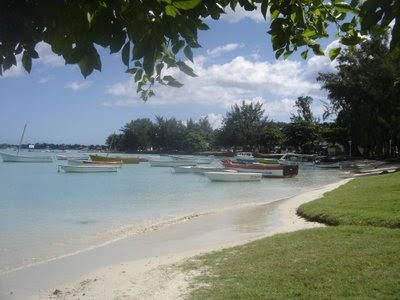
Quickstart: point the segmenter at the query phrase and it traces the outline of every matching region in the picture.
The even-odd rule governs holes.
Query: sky
[[[222,119],[235,103],[261,102],[269,120],[289,122],[291,114],[295,112],[294,103],[299,96],[311,96],[314,100],[312,107],[314,115],[321,116],[323,112],[323,101],[326,101],[326,91],[321,90],[320,83],[315,80],[319,72],[335,72],[335,61],[331,62],[327,56],[313,56],[311,50],[307,61],[300,58],[300,51],[286,59],[275,60],[268,32],[268,24],[263,18],[260,11],[250,13],[237,8],[236,12],[228,11],[219,21],[207,20],[210,30],[199,32],[199,42],[203,47],[194,50],[194,63],[187,62],[199,77],[192,78],[182,74],[177,70],[168,71],[185,86],[179,88],[156,86],[154,90],[156,95],[144,103],[136,92],[136,87],[132,77],[125,73],[126,69],[121,60],[120,54],[110,55],[108,49],[98,48],[102,61],[102,72],[95,71],[84,80],[77,66],[65,64],[62,58],[52,53],[48,44],[41,43],[35,48],[41,58],[35,60],[30,74],[24,71],[20,63],[0,76],[0,143],[18,144],[25,124],[28,124],[23,143],[89,144],[104,144],[107,137],[113,133],[117,133],[127,123],[138,118],[149,118],[153,120],[158,116],[169,118],[175,117],[184,122],[190,118],[196,121],[207,116],[214,129],[221,126]],[[332,39],[320,41],[326,53],[338,43]]]

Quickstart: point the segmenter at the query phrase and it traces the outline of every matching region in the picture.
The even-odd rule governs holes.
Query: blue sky
[[[190,64],[197,74],[197,78],[187,77],[175,70],[168,71],[186,85],[180,88],[155,87],[156,96],[144,103],[135,92],[136,88],[131,77],[124,73],[125,69],[119,54],[109,55],[108,49],[100,49],[102,61],[102,72],[95,72],[86,79],[82,77],[78,67],[64,64],[62,59],[52,53],[48,45],[41,43],[36,48],[41,58],[34,62],[31,74],[26,73],[20,64],[5,73],[0,79],[0,143],[18,143],[24,124],[28,124],[24,142],[29,143],[41,142],[54,143],[104,144],[108,135],[119,130],[125,124],[134,119],[147,117],[153,120],[155,116],[174,117],[184,121],[190,118],[194,120],[207,116],[214,127],[218,127],[223,117],[233,104],[243,101],[261,101],[269,119],[277,121],[289,121],[295,100],[300,96],[309,95],[314,98],[313,111],[315,115],[321,115],[323,110],[322,100],[326,100],[326,93],[320,90],[320,85],[315,79],[319,71],[334,71],[335,62],[331,62],[328,57],[316,57],[311,54],[306,62],[296,54],[285,60],[276,60],[272,51],[267,25],[259,12],[249,13],[238,9],[235,13],[229,12],[219,21],[208,21],[211,30],[200,32],[199,39],[202,48],[195,50],[194,64]],[[327,39],[321,43],[325,49],[330,49],[337,42]]]

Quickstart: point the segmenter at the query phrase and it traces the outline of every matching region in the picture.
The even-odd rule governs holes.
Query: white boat
[[[242,162],[255,162],[256,160],[254,156],[253,156],[251,152],[239,152],[233,157],[233,161]]]
[[[216,167],[209,167],[191,166],[173,166],[175,173],[198,173],[202,174],[206,172],[218,172],[235,171],[233,170],[229,170],[224,168]]]
[[[27,162],[42,163],[47,162],[45,163],[51,162],[53,161],[52,156],[25,156],[17,154],[18,155],[1,152],[0,151],[0,156],[1,156],[4,162]]]
[[[52,156],[37,156],[33,155],[31,156],[27,156],[19,155],[20,150],[22,142],[26,128],[27,125],[25,124],[20,140],[18,149],[17,154],[18,155],[1,152],[0,153],[1,158],[2,156],[3,162],[34,162],[36,163],[51,162],[53,161]]]
[[[149,162],[151,167],[166,167],[185,166],[195,166],[196,164],[196,162],[192,160],[150,160]]]
[[[82,154],[84,155],[56,155],[57,160],[88,160],[89,158],[90,157],[86,154]]]
[[[118,166],[98,165],[76,165],[72,166],[68,165],[69,166],[63,165],[59,165],[59,167],[58,172],[61,168],[64,172],[69,173],[88,173],[109,172],[117,172],[120,167]]]
[[[214,161],[214,157],[208,156],[210,157],[197,157],[190,155],[169,155],[169,156],[172,160],[179,161],[191,161],[189,162],[195,161],[197,165],[198,164],[209,164]]]
[[[279,160],[278,159],[279,164],[286,165],[310,166],[314,166],[315,162],[314,162],[317,157],[317,155],[313,154],[309,155],[309,154],[285,153]]]
[[[98,161],[80,160],[68,159],[68,165],[72,166],[81,165],[90,165],[111,166],[122,167],[123,162],[122,161],[118,162],[119,161],[105,162]]]
[[[247,162],[235,162],[228,160],[221,160],[220,163],[226,168],[236,170],[240,172],[259,173],[264,177],[281,178],[288,178],[296,176],[298,173],[298,166],[285,165],[275,164],[251,163]]]
[[[258,173],[254,173],[228,172],[205,172],[204,175],[209,179],[212,181],[231,182],[237,182],[256,181],[260,181],[262,177],[262,174]]]

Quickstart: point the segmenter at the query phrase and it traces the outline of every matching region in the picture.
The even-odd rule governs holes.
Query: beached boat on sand
[[[91,160],[94,161],[98,161],[109,162],[113,161],[114,162],[118,162],[122,161],[124,165],[125,164],[138,164],[140,160],[139,159],[138,157],[115,157],[107,156],[93,155],[89,155]]]
[[[3,160],[3,162],[24,162],[43,163],[49,163],[53,161],[53,160],[52,156],[29,156],[17,155],[1,152],[0,151],[0,155]]]
[[[292,177],[298,175],[298,166],[280,165],[271,164],[251,163],[235,162],[228,160],[221,160],[221,164],[226,168],[236,170],[240,172],[248,172],[261,173],[263,177],[275,177],[279,178]]]
[[[72,166],[68,165],[68,166],[63,165],[59,165],[59,167],[58,172],[61,168],[64,172],[69,173],[89,173],[110,172],[116,172],[118,171],[120,167],[119,166],[107,165],[76,165]]]
[[[254,173],[228,172],[205,172],[204,175],[209,179],[212,181],[231,182],[236,182],[255,181],[260,181],[262,177],[262,174],[258,173]]]

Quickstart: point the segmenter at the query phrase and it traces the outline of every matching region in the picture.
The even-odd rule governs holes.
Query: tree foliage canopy
[[[31,72],[32,60],[40,57],[34,47],[42,41],[49,44],[53,52],[63,57],[66,64],[77,64],[85,78],[95,70],[101,70],[102,64],[97,50],[99,46],[109,49],[111,54],[120,52],[122,61],[137,83],[137,90],[144,101],[155,94],[151,89],[155,83],[179,88],[181,83],[171,76],[163,76],[163,68],[176,68],[190,76],[196,76],[192,69],[182,60],[183,54],[188,60],[193,61],[193,49],[199,47],[198,31],[209,29],[204,21],[208,18],[217,19],[229,8],[234,10],[239,6],[248,11],[260,10],[265,19],[269,13],[269,31],[276,56],[285,58],[302,47],[301,57],[306,58],[310,48],[316,56],[324,54],[317,40],[328,36],[327,28],[331,23],[336,24],[339,38],[343,45],[352,46],[359,44],[363,39],[362,34],[387,32],[390,23],[394,22],[390,47],[392,55],[400,55],[400,1],[392,0],[354,0],[350,1],[340,0],[325,1],[321,0],[152,0],[145,1],[133,0],[90,0],[86,1],[72,0],[9,0],[0,2],[0,74],[17,63],[17,55],[22,55],[21,61],[26,71]],[[330,50],[330,55],[332,59],[339,54],[340,48]]]
[[[367,152],[378,153],[384,152],[381,145],[386,145],[387,150],[390,139],[396,146],[400,141],[400,58],[394,59],[389,54],[388,41],[379,37],[373,37],[363,43],[353,52],[347,51],[342,53],[338,58],[337,73],[321,73],[317,79],[323,83],[322,87],[328,91],[329,103],[327,114],[337,114],[337,124],[341,127],[347,129],[347,138]]]

